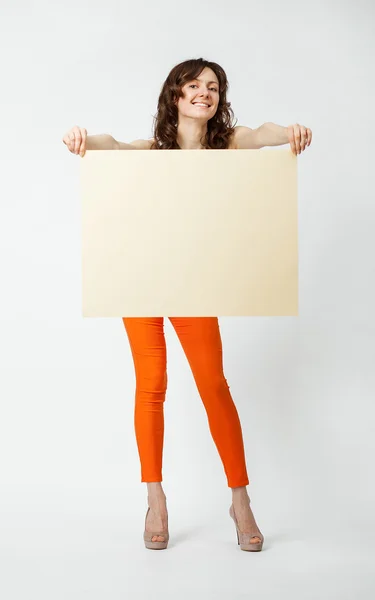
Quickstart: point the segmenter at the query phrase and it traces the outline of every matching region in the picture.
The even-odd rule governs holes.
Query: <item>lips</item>
[[[195,102],[194,104],[193,102],[193,105],[198,104],[206,104],[208,108],[209,107],[212,106],[206,103],[199,102]]]

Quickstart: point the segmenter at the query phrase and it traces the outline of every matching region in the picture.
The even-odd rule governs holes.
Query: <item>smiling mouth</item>
[[[200,103],[193,103],[193,105],[198,105],[200,107],[204,108],[208,108],[212,105],[207,105]]]

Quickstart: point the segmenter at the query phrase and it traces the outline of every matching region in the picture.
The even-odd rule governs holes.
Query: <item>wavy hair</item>
[[[150,149],[180,149],[177,139],[178,109],[174,101],[184,96],[182,88],[186,82],[196,79],[206,66],[210,68],[215,72],[219,82],[219,101],[216,113],[207,123],[207,132],[201,142],[205,149],[227,149],[234,130],[233,120],[234,114],[230,104],[227,100],[228,82],[226,74],[222,67],[214,62],[201,58],[184,61],[172,68],[163,85],[158,100],[157,113],[154,117],[153,137],[154,141]]]

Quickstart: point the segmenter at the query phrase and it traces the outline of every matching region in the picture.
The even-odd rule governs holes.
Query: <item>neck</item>
[[[180,120],[178,124],[177,131],[177,142],[181,149],[204,149],[201,143],[201,139],[203,139],[207,131],[207,122],[201,123],[195,120],[191,119],[187,119],[185,120]]]

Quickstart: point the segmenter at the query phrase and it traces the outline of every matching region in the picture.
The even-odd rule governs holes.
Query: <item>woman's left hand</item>
[[[301,153],[308,146],[310,146],[312,138],[312,133],[311,129],[305,127],[305,126],[297,124],[289,125],[287,128],[288,139],[293,153],[297,155]]]

